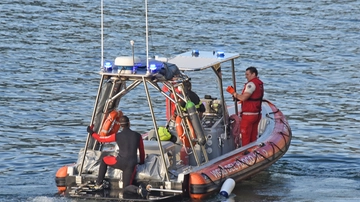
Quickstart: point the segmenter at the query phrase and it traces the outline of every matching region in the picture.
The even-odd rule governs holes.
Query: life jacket
[[[200,110],[202,102],[201,101],[197,104],[193,103],[195,104],[195,108],[197,109],[198,112]],[[185,107],[181,107],[182,110],[185,111],[186,111],[186,108]]]
[[[167,128],[163,127],[159,127],[158,130],[159,137],[161,141],[167,141],[171,139],[171,135],[169,131],[168,132]]]
[[[205,112],[205,106],[202,106],[203,104],[200,99],[198,95],[194,92],[190,90],[188,92],[188,96],[191,102],[193,102],[195,104],[195,108],[196,108],[198,112]],[[181,104],[184,106],[180,106],[180,107],[182,111],[186,111],[186,103]]]
[[[242,112],[256,112],[260,113],[261,111],[262,100],[263,98],[264,93],[263,82],[256,77],[257,78],[255,78],[251,80],[247,83],[245,85],[242,93],[244,93],[246,86],[249,82],[253,82],[255,85],[255,90],[252,94],[247,100],[242,102]]]

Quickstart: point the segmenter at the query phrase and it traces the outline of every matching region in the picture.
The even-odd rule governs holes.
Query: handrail
[[[166,180],[169,181],[170,179],[168,175],[168,170],[167,168],[165,159],[164,154],[163,148],[161,143],[159,133],[158,135],[157,125],[153,109],[148,88],[147,83],[144,77],[143,78],[143,82],[148,103],[152,118],[153,122],[154,129],[157,139],[158,145],[160,150],[161,158],[162,156],[163,165],[166,171],[165,174]]]
[[[94,105],[94,107],[90,123],[91,126],[94,120],[95,115],[98,103],[98,102],[100,91],[101,90],[104,78],[104,76],[102,76],[100,80],[100,82],[98,90],[96,99]],[[82,172],[85,159],[88,146],[90,139],[90,135],[88,132],[87,137],[87,139],[85,145],[84,152],[81,165],[78,175],[79,175],[80,177]]]

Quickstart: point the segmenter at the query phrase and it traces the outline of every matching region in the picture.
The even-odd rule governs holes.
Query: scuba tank
[[[206,143],[205,133],[203,128],[194,103],[190,101],[188,101],[185,107],[188,113],[189,117],[189,119],[192,125],[195,132],[196,136],[198,140],[199,145],[205,145]]]

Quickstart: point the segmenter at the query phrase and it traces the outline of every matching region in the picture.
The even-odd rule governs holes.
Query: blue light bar
[[[104,61],[104,71],[107,72],[112,72],[113,64],[113,62],[111,61]]]
[[[156,65],[154,64],[150,64],[150,70],[153,71],[157,69]]]
[[[199,55],[199,50],[194,49],[192,52],[192,56],[198,57]]]
[[[225,55],[224,51],[218,51],[216,52],[217,56],[218,57],[223,58]]]

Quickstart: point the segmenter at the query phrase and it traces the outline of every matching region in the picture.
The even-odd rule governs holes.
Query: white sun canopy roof
[[[189,51],[176,56],[175,57],[168,60],[168,62],[177,65],[178,68],[182,71],[199,71],[231,60],[239,57],[240,55],[236,53],[217,52],[203,51]]]

